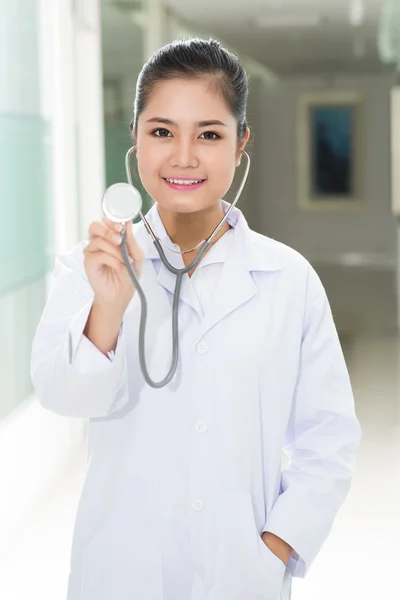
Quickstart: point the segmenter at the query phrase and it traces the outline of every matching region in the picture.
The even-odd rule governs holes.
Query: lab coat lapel
[[[280,270],[281,266],[275,257],[266,253],[264,248],[261,252],[255,248],[253,240],[256,235],[249,228],[244,217],[240,212],[235,229],[232,245],[223,267],[221,276],[212,299],[211,305],[204,318],[201,330],[201,337],[231,313],[252,299],[259,291],[253,276],[254,271],[275,271]]]
[[[239,264],[235,263],[231,255],[224,264],[219,282],[212,298],[212,303],[209,309],[205,314],[201,330],[201,337],[213,327],[237,308],[253,298],[257,294],[258,289],[251,275],[243,263]]]
[[[180,300],[187,304],[197,313],[201,316],[201,306],[187,274],[186,273],[183,277],[180,296]],[[162,286],[172,295],[171,300],[172,301],[176,283],[176,275],[172,273],[161,263],[157,277],[158,283]],[[184,268],[184,264],[181,256],[175,254],[171,257],[171,252],[166,252],[166,257],[172,264],[178,268]]]

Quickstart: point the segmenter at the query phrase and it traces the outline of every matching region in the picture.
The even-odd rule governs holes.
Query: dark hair
[[[246,71],[237,56],[223,48],[219,42],[213,39],[205,40],[197,38],[193,38],[186,40],[177,40],[162,47],[156,51],[143,67],[138,77],[134,110],[134,118],[130,125],[131,134],[136,135],[138,117],[145,108],[150,95],[157,83],[177,77],[192,78],[198,78],[204,76],[213,76],[232,114],[237,119],[237,130],[239,139],[243,138],[247,127],[246,112],[248,92],[248,81]]]

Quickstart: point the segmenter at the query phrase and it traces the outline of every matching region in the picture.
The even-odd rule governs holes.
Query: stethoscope
[[[189,266],[179,269],[175,268],[167,259],[159,240],[155,234],[142,211],[142,199],[140,193],[133,185],[131,173],[131,156],[136,148],[132,146],[126,154],[125,165],[127,179],[129,183],[117,183],[109,187],[104,194],[102,206],[105,216],[114,222],[123,224],[121,249],[125,263],[141,302],[141,316],[139,330],[139,363],[144,378],[148,385],[154,388],[161,388],[167,385],[173,378],[177,370],[179,355],[178,318],[178,309],[183,276],[189,272],[197,266],[226,221],[239,199],[247,180],[250,168],[250,157],[245,151],[241,151],[247,160],[244,176],[234,199],[221,221],[206,240],[201,242],[194,248],[178,253],[183,254],[191,252],[200,247],[198,254]],[[160,382],[153,381],[148,373],[145,356],[145,334],[147,318],[147,301],[137,275],[132,267],[127,248],[126,235],[126,224],[135,219],[139,214],[146,229],[153,241],[161,260],[167,269],[176,276],[176,281],[173,298],[172,321],[172,361],[170,369],[166,377]]]

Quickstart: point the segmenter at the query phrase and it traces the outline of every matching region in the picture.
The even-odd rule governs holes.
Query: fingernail
[[[121,232],[122,232],[123,227],[122,224],[118,223],[116,223],[114,227],[116,231]]]
[[[121,244],[122,239],[121,235],[116,234],[112,236],[112,241],[116,244]]]

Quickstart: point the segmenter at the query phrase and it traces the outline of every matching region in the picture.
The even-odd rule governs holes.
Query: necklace
[[[199,248],[205,241],[205,240],[200,241],[195,247],[189,250],[185,250],[183,251],[179,250],[175,250],[172,248],[168,247],[168,250],[176,254],[178,254],[182,255],[190,253]],[[214,245],[222,236],[221,236],[212,241],[210,245]],[[226,233],[232,229],[231,225],[229,228],[227,232],[224,233]],[[163,245],[162,244],[159,238],[158,239],[161,245]]]

